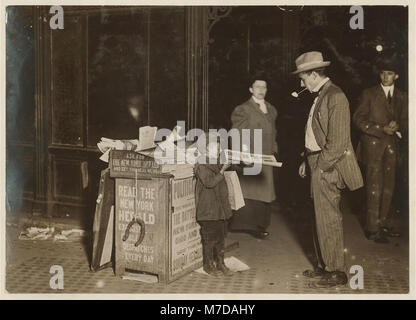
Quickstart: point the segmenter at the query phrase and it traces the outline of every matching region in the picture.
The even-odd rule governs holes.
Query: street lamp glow
[[[383,48],[381,45],[377,45],[376,48],[377,51],[380,52],[384,49]]]

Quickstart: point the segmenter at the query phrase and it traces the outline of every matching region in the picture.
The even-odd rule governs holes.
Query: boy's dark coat
[[[214,164],[197,164],[195,167],[195,175],[197,179],[196,184],[195,196],[196,200],[196,213],[197,221],[218,220],[225,220],[231,217],[232,213],[229,201],[228,190],[224,176],[220,172],[222,165]]]

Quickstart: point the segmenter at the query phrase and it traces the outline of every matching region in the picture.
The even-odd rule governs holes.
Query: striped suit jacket
[[[319,155],[317,165],[322,171],[338,170],[347,187],[351,190],[355,190],[363,186],[363,178],[352,145],[350,135],[350,114],[349,103],[343,91],[329,80],[322,88],[316,104],[312,120],[312,128],[316,140],[322,151]]]

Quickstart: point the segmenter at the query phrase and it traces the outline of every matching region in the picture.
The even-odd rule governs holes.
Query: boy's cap
[[[393,59],[383,59],[379,61],[377,65],[377,68],[379,72],[384,71],[394,71],[392,72],[398,73],[399,68],[398,65],[397,61],[396,61]]]

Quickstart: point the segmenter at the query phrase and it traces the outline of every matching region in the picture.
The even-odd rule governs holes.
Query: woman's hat
[[[295,61],[297,69],[291,74],[297,74],[301,72],[307,71],[324,67],[328,66],[332,62],[328,61],[323,61],[323,57],[321,52],[317,51],[313,51],[311,52],[307,52],[299,56]]]

